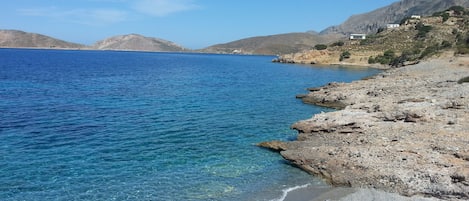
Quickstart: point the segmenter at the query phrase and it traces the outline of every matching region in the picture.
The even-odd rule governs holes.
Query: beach
[[[389,70],[367,79],[348,83],[333,83],[317,88],[310,88],[308,94],[298,96],[306,103],[342,109],[338,111],[318,114],[309,119],[297,122],[291,127],[299,132],[296,142],[273,142],[265,146],[278,150],[284,158],[304,170],[323,179],[334,186],[355,188],[355,190],[324,193],[325,200],[354,200],[353,196],[376,194],[380,200],[394,200],[394,196],[400,196],[404,200],[416,200],[427,198],[449,200],[469,200],[469,105],[469,83],[463,82],[462,78],[469,76],[469,57],[460,56],[456,57],[446,52],[443,56],[425,61],[415,65]],[[295,200],[300,194],[293,192],[284,200]],[[345,197],[333,198],[337,194],[345,194]]]
[[[403,196],[396,193],[390,193],[374,189],[347,188],[343,187],[338,187],[318,194],[314,194],[314,198],[311,197],[311,189],[306,188],[296,191],[291,192],[283,201],[326,201],[324,200],[333,201],[373,201],[377,200],[382,201],[436,201],[441,200],[436,198],[426,198],[421,196],[417,196],[409,197]],[[312,192],[317,193],[317,190]]]

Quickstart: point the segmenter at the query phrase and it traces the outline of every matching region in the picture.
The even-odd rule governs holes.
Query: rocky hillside
[[[305,50],[310,49],[315,45],[319,43],[326,43],[338,39],[333,35],[325,36],[321,36],[317,34],[311,33],[289,33],[287,34],[283,34],[266,36],[262,36],[243,39],[223,44],[219,44],[208,47],[199,51],[203,52],[216,53],[241,54],[253,54],[276,55],[284,54],[301,51]]]
[[[385,27],[389,23],[399,23],[402,18],[413,15],[429,16],[438,11],[444,10],[452,6],[459,5],[457,6],[469,7],[469,0],[401,0],[401,1],[394,3],[389,6],[385,7],[363,14],[351,16],[349,19],[340,25],[330,27],[322,31],[321,34],[326,34],[337,33],[346,35],[352,33],[376,33],[380,27]]]
[[[0,47],[5,48],[55,48],[72,49],[76,49],[85,48],[86,46],[80,44],[72,43],[57,39],[47,36],[39,34],[31,33],[15,30],[0,30]]]
[[[282,55],[277,61],[291,63],[311,63],[334,64],[350,64],[359,65],[378,64],[399,66],[408,63],[417,62],[445,50],[452,50],[459,54],[469,54],[469,10],[462,7],[453,7],[447,11],[437,12],[432,17],[424,17],[420,19],[407,19],[399,27],[381,31],[380,33],[367,35],[365,40],[348,40],[335,42],[323,47],[321,50],[311,50],[298,53]]]
[[[398,23],[405,17],[413,15],[429,16],[438,11],[444,10],[452,6],[458,5],[460,6],[469,7],[469,0],[402,0],[388,6],[363,14],[351,16],[347,21],[340,25],[330,27],[319,33],[313,31],[309,31],[304,33],[291,33],[267,36],[262,36],[243,39],[223,44],[214,45],[198,51],[203,52],[237,54],[260,54],[279,55],[305,51],[311,49],[318,44],[324,43],[326,44],[345,37],[351,33],[376,33],[380,27],[384,27],[389,23]]]
[[[130,34],[128,35],[122,35],[116,36],[103,40],[99,41],[93,45],[93,49],[106,50],[124,50],[147,51],[153,51],[160,52],[158,51],[172,52],[176,52],[187,51],[187,49],[183,47],[172,42],[157,38],[147,37],[141,35],[135,34]]]

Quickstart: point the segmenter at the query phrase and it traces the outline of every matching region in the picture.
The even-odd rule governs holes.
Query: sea
[[[294,141],[298,132],[290,129],[292,124],[321,112],[327,112],[331,109],[304,104],[294,95],[307,93],[306,88],[323,85],[332,82],[349,82],[378,73],[377,69],[286,64],[272,63],[273,56],[251,56],[184,53],[161,53],[114,51],[11,49],[0,49],[0,200],[7,201],[59,200],[64,201],[130,200],[195,201],[220,200],[283,200],[289,192],[306,187],[318,189],[331,188],[321,180],[304,172],[286,161],[277,153],[255,146],[260,142],[273,140]]]

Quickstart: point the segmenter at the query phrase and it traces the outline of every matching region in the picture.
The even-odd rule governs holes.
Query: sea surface
[[[294,140],[297,133],[289,128],[292,123],[329,109],[304,104],[295,98],[295,94],[306,93],[306,88],[325,84],[332,81],[350,81],[374,74],[379,71],[365,68],[328,67],[271,63],[273,56],[253,56],[169,53],[8,49],[0,49],[0,199],[4,201],[31,200],[197,200],[281,200],[289,191],[307,186],[315,188],[331,188],[319,180],[288,164],[279,154],[254,146],[259,142],[271,140]]]

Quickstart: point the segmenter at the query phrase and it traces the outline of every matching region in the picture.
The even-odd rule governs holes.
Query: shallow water
[[[294,98],[296,94],[305,93],[305,88],[322,85],[332,81],[351,81],[376,73],[374,69],[291,65],[271,63],[271,56],[252,56],[96,51],[73,51],[0,49],[0,197],[4,200],[269,200],[281,198],[285,190],[308,184],[320,188],[328,188],[325,184],[287,163],[277,154],[255,146],[258,142],[270,140],[293,140],[297,133],[289,129],[290,125],[299,120],[309,118],[314,114],[328,109],[303,104]]]

